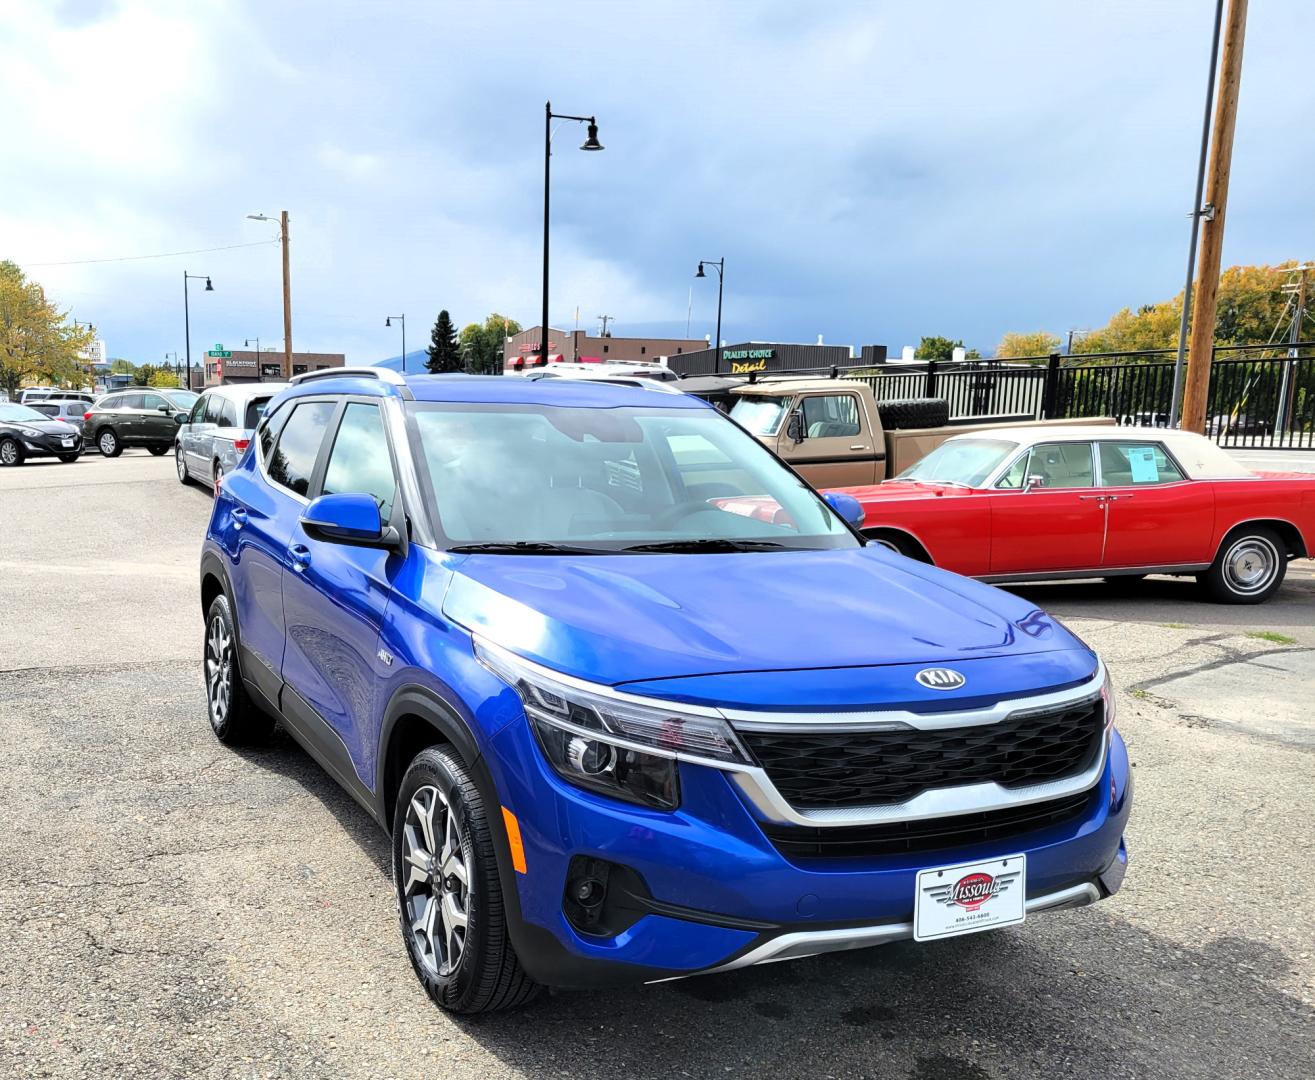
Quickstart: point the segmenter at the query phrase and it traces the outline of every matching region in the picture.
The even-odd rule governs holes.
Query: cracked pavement
[[[542,1077],[873,1077],[921,1080],[1088,1076],[1159,1078],[1301,1077],[1315,1075],[1315,849],[1308,807],[1315,770],[1315,572],[1299,563],[1275,601],[1255,609],[1206,604],[1190,581],[1156,578],[1132,587],[1083,582],[1018,588],[1101,650],[1118,683],[1120,719],[1137,776],[1129,877],[1118,897],[1091,908],[1038,917],[1015,929],[926,945],[901,944],[608,994],[556,994],[517,1014],[461,1021],[437,1012],[415,983],[398,937],[384,835],[296,746],[284,740],[241,754],[222,749],[206,727],[200,675],[196,559],[210,494],[177,484],[170,461],[130,450],[122,457],[0,470],[0,766],[6,782],[0,809],[0,1077]]]

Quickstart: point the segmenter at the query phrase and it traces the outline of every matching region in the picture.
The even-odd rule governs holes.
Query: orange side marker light
[[[522,839],[517,818],[507,807],[503,806],[501,810],[509,844],[514,868],[519,874],[527,874],[527,867]]]

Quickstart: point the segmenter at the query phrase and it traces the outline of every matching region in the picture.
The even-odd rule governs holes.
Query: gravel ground
[[[1315,1075],[1315,860],[1308,808],[1315,763],[1315,574],[1303,563],[1273,603],[1245,610],[1201,603],[1191,583],[1155,578],[1133,588],[1071,583],[1020,589],[1063,618],[1105,656],[1120,685],[1120,721],[1136,770],[1131,869],[1122,893],[1097,907],[1037,917],[1019,928],[927,945],[902,944],[620,992],[554,995],[519,1013],[469,1021],[440,1014],[414,983],[396,928],[384,837],[298,748],[286,741],[240,755],[222,748],[207,731],[199,671],[195,565],[210,495],[176,483],[171,461],[136,452],[0,472],[0,772],[7,780],[0,804],[0,1019],[0,1077],[699,1077],[749,1075],[977,1080],[1028,1077],[1306,1077]]]

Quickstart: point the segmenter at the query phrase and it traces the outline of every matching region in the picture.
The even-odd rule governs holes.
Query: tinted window
[[[189,423],[194,424],[198,424],[204,422],[204,417],[207,399],[204,397],[200,397],[193,406],[189,418]]]
[[[156,394],[145,394],[143,397],[143,404],[139,406],[151,411],[157,411],[163,408],[171,411],[175,411],[169,403],[163,396]]]
[[[60,410],[60,406],[56,404],[49,404],[34,402],[31,407],[37,411],[51,417],[58,416]]]
[[[267,465],[270,478],[275,482],[302,496],[307,494],[319,449],[336,405],[332,402],[318,401],[297,405],[282,428]]]
[[[386,521],[390,514],[395,492],[395,483],[379,406],[351,402],[346,408],[327,463],[322,494],[347,493],[363,493],[372,495],[380,505],[381,517]]]
[[[1181,481],[1184,477],[1159,444],[1130,442],[1100,442],[1099,448],[1103,486],[1130,486]]]
[[[206,404],[205,409],[205,423],[212,424],[218,425],[221,421],[222,409],[222,402],[219,394],[210,394],[205,397]]]
[[[809,438],[858,436],[859,426],[857,396],[850,394],[808,396],[803,400],[803,420],[805,432]]]
[[[244,427],[254,429],[258,424],[270,402],[271,398],[257,398],[247,403],[246,407]]]
[[[110,407],[116,410],[131,409],[139,409],[144,408],[144,395],[137,393],[135,394],[125,394],[120,396]]]
[[[236,403],[228,399],[222,399],[220,425],[227,427],[237,427],[237,408]]]

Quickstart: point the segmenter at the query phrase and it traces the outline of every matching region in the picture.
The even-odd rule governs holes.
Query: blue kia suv
[[[542,987],[650,982],[904,939],[927,941],[1003,926],[1110,896],[1122,882],[1132,783],[1107,672],[1093,650],[1027,601],[864,542],[852,498],[823,499],[738,425],[704,402],[666,387],[470,376],[404,377],[380,368],[303,374],[271,403],[245,456],[220,484],[200,563],[209,722],[225,744],[261,739],[278,722],[389,832],[401,934],[417,976],[439,1005],[472,1013],[524,1003]]]

